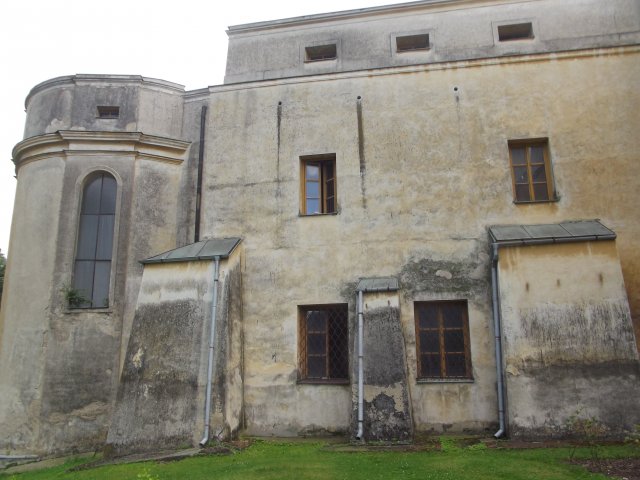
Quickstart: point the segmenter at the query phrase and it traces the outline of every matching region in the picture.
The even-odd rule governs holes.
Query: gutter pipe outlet
[[[210,438],[210,422],[211,410],[212,388],[212,380],[214,353],[215,336],[218,293],[219,269],[220,256],[215,256],[214,279],[211,314],[209,350],[208,361],[206,395],[204,421],[205,428],[204,435],[199,444],[202,448],[206,445]]]
[[[492,280],[491,284],[492,288],[492,299],[495,345],[496,368],[499,424],[499,429],[494,435],[495,438],[499,438],[505,434],[504,382],[503,380],[502,357],[501,334],[501,326],[499,297],[498,274],[498,262],[499,258],[498,251],[498,243],[492,243],[491,259],[492,263],[491,270]]]

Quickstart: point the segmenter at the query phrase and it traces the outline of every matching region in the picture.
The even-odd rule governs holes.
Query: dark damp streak
[[[199,148],[198,159],[197,181],[196,192],[196,203],[195,222],[194,242],[198,242],[200,238],[201,208],[202,185],[203,181],[203,165],[204,159],[205,137],[206,116],[207,112],[207,106],[203,105],[201,109],[200,128]]]
[[[362,108],[362,100],[361,96],[357,96],[357,116],[358,138],[359,166],[360,164],[360,182],[362,201],[363,208],[366,209],[366,194],[365,181],[366,165],[364,149],[363,117]]]

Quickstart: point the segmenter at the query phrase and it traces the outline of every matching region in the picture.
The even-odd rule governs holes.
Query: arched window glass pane
[[[102,182],[102,176],[99,176],[90,181],[84,188],[82,211],[83,214],[97,214],[99,213]]]
[[[110,277],[112,256],[117,184],[113,176],[105,172],[101,172],[89,178],[83,190],[82,205],[74,270],[74,277],[73,286],[85,301],[68,307],[75,308],[108,308]]]
[[[114,178],[110,176],[104,176],[103,178],[100,207],[100,214],[115,214],[116,192],[117,186],[116,182]]]

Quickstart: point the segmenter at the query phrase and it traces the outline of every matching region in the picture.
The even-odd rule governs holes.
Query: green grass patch
[[[25,480],[57,479],[62,480],[105,480],[232,479],[244,480],[323,479],[363,480],[392,479],[450,480],[459,479],[500,479],[521,480],[606,479],[601,475],[588,473],[585,468],[565,462],[571,452],[570,448],[525,449],[519,450],[487,448],[482,442],[463,447],[454,439],[441,437],[441,451],[364,451],[342,452],[324,448],[325,443],[255,441],[249,448],[229,455],[200,456],[166,463],[150,462],[106,466],[71,472],[67,470],[81,463],[92,461],[91,457],[75,459],[57,467],[19,474],[0,474],[0,479]],[[638,449],[631,446],[601,446],[600,458],[619,458],[639,455]],[[589,458],[590,448],[577,448],[575,458]]]

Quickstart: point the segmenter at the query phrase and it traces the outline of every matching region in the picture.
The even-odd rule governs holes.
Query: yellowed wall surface
[[[638,420],[637,400],[640,389],[638,378],[638,357],[615,241],[604,241],[553,245],[503,248],[500,253],[499,271],[505,370],[507,383],[509,423],[513,434],[535,434],[550,435],[563,433],[568,418],[582,408],[580,415],[587,415],[620,431],[623,425],[630,430]]]
[[[491,322],[487,226],[497,224],[530,224],[597,218],[617,233],[624,278],[635,318],[640,312],[638,192],[640,140],[638,136],[640,101],[635,88],[640,78],[640,62],[635,48],[574,54],[443,64],[408,70],[370,71],[370,75],[342,74],[282,82],[219,87],[210,98],[204,174],[203,233],[214,236],[242,236],[246,250],[246,265],[243,271],[245,331],[245,394],[247,423],[250,433],[272,434],[295,433],[315,425],[332,431],[347,426],[350,390],[341,386],[296,385],[297,304],[349,302],[353,312],[354,286],[359,277],[390,275],[401,279],[401,319],[406,340],[414,417],[418,428],[484,427],[496,420],[495,376]],[[415,380],[414,300],[463,299],[468,299],[474,383],[416,384]],[[544,204],[516,205],[513,201],[507,140],[547,137],[559,201]],[[300,156],[326,153],[336,153],[338,214],[305,218],[299,215]],[[362,103],[362,137],[358,133],[357,105],[359,95]]]

